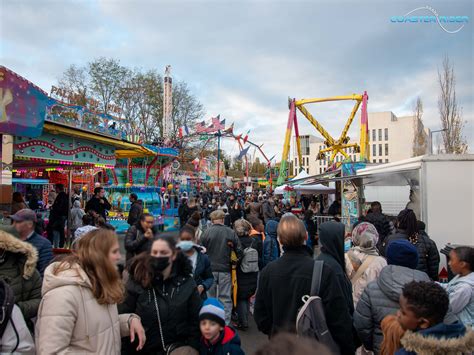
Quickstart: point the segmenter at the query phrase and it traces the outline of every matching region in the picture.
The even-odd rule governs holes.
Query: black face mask
[[[152,268],[157,272],[163,272],[169,265],[170,264],[169,257],[163,256],[161,257],[152,257],[151,264]]]

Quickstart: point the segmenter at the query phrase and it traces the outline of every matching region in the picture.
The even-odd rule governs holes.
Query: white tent
[[[303,194],[332,194],[336,193],[335,188],[328,187],[321,184],[315,184],[311,185],[295,185],[290,187],[295,190],[297,192]],[[288,185],[284,185],[280,186],[275,189],[274,192],[277,195],[283,195],[284,192]]]
[[[305,170],[301,170],[303,171],[300,171],[298,175],[291,179],[292,180],[298,180],[306,178],[310,176]]]

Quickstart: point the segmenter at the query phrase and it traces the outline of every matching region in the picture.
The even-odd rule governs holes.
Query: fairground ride
[[[294,124],[299,167],[301,168],[302,157],[296,109],[298,109],[323,137],[326,148],[322,149],[318,154],[318,159],[324,159],[327,152],[330,154],[329,161],[329,166],[333,163],[337,154],[341,153],[346,159],[350,159],[349,155],[343,149],[353,147],[360,155],[360,161],[369,161],[370,157],[368,129],[368,119],[367,106],[368,96],[366,91],[363,95],[355,94],[343,96],[337,96],[325,98],[318,98],[295,100],[297,99],[289,99],[289,114],[282,156],[277,186],[282,185],[288,177],[288,163],[292,131]],[[305,108],[306,104],[327,102],[332,101],[343,101],[345,100],[351,100],[355,101],[354,106],[339,138],[333,138],[317,119]],[[360,136],[360,143],[349,143],[350,139],[347,135],[356,114],[361,105]]]

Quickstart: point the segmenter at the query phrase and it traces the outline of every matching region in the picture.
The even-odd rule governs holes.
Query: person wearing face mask
[[[136,351],[136,344],[127,339],[122,343],[126,354],[170,354],[186,351],[190,354],[196,353],[199,346],[200,331],[199,326],[199,312],[202,301],[192,274],[192,265],[188,258],[177,247],[175,235],[171,233],[164,233],[153,239],[149,252],[140,254],[132,260],[129,266],[129,279],[126,285],[126,298],[119,308],[120,313],[134,313],[141,317],[142,323],[145,329],[147,342],[141,351]]]
[[[203,300],[207,299],[207,292],[214,283],[214,278],[212,272],[210,260],[201,247],[197,244],[195,231],[193,227],[189,225],[185,225],[179,232],[179,237],[180,241],[176,246],[190,259],[193,269],[193,276],[198,288],[198,292]]]

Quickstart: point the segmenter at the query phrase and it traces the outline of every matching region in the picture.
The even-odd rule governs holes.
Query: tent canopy
[[[309,177],[309,175],[305,170],[301,170],[298,174],[297,176],[296,176],[289,180],[291,181],[294,180],[298,180],[303,179]]]
[[[289,188],[292,189],[297,192],[303,194],[332,194],[336,193],[335,188],[328,187],[321,184],[314,184],[312,185],[296,185],[292,186],[284,185],[278,187],[273,191],[277,195],[282,195],[285,191],[285,190]]]

